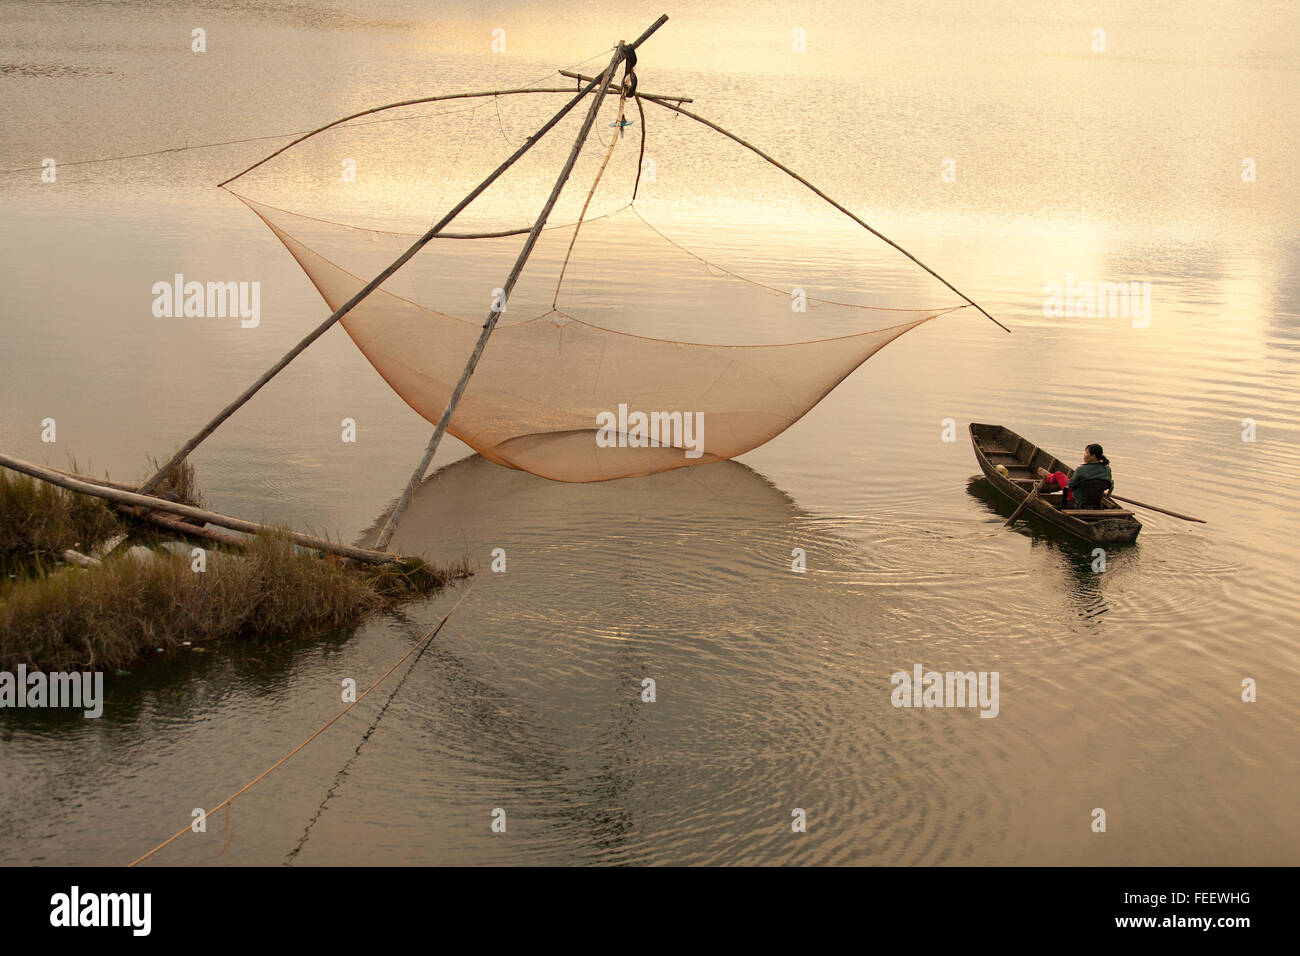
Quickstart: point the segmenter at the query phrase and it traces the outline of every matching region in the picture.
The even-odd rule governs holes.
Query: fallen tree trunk
[[[247,547],[247,540],[234,535],[187,523],[171,516],[155,511],[140,513],[128,506],[118,505],[118,509],[132,518],[147,521],[176,533],[199,538],[242,550]]]
[[[106,499],[120,505],[145,508],[177,515],[247,533],[273,532],[279,530],[258,523],[147,495],[122,490],[71,477],[45,466],[0,454],[0,466],[22,473],[68,490]],[[308,548],[329,552],[357,560],[377,564],[394,562],[398,558],[397,554],[353,547],[292,531],[283,531],[293,542]]]
[[[138,484],[125,483],[89,475],[68,471],[47,466],[41,466],[53,473],[64,477],[121,491],[138,492],[140,487]]]

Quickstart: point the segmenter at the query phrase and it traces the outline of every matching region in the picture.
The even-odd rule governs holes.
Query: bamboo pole
[[[192,536],[242,550],[247,548],[248,540],[235,535],[189,524],[177,518],[154,511],[147,511],[141,514],[128,506],[118,505],[119,510],[138,520],[144,520],[179,534]]]
[[[76,492],[106,499],[120,505],[140,507],[182,516],[230,529],[252,534],[267,531],[275,532],[279,530],[258,523],[163,499],[149,495],[125,491],[72,478],[41,465],[0,454],[0,466],[32,476],[48,483]],[[353,547],[292,531],[283,531],[293,542],[308,548],[332,553],[370,563],[391,563],[399,557],[392,553]]]
[[[881,233],[787,166],[744,139],[697,114],[656,96],[645,96],[652,102],[692,119],[718,132],[751,151],[804,185],[814,193],[874,235],[908,258],[955,293],[1005,331],[1012,331],[993,317],[988,312],[901,246]]]
[[[406,263],[537,142],[567,115],[595,84],[591,83],[575,95],[548,121],[432,227],[412,244],[408,249],[305,337],[188,441],[151,477],[142,485],[142,493],[151,493],[164,478],[218,427],[295,358]]]
[[[664,14],[630,45],[619,44],[609,64],[601,75],[602,81],[599,93],[593,100],[567,160],[504,285],[500,304],[494,303],[482,332],[416,469],[412,474],[402,495],[376,541],[376,548],[383,549],[387,546],[413,495],[427,471],[449,422],[497,322],[499,315],[536,243],[537,239],[565,184],[590,133],[606,91],[620,62],[659,28],[669,18]]]
[[[302,135],[231,177],[218,184],[218,188],[222,188],[306,140],[352,120],[384,111],[428,103],[457,99],[479,98],[534,93],[574,93],[573,89],[566,87],[533,87],[490,91],[464,92],[436,95],[409,99],[360,111],[335,120]],[[593,79],[561,69],[558,74],[589,81]],[[694,102],[688,97],[662,96],[662,98],[680,102]],[[617,96],[618,90],[608,91]],[[652,97],[656,94],[644,94]]]
[[[694,103],[693,99],[689,97],[661,94],[646,93],[638,91],[632,96],[654,99],[670,100],[679,103]],[[584,82],[588,82],[594,78],[575,71],[564,69],[557,71],[560,75]],[[616,95],[618,91],[611,91]]]
[[[61,476],[117,490],[139,493],[140,485],[115,481],[108,479],[64,470],[44,465],[48,470]]]

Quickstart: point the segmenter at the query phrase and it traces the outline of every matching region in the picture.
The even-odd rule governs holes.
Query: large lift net
[[[643,475],[740,456],[786,430],[879,349],[908,331],[955,308],[951,293],[900,271],[898,254],[797,181],[736,142],[658,103],[607,95],[576,166],[511,295],[447,429],[491,461],[562,481],[594,481]],[[549,118],[565,93],[533,93],[406,107],[331,129],[241,180],[239,197],[271,228],[335,311]],[[437,423],[578,131],[586,100],[400,270],[341,319],[346,331],[381,376],[412,408]]]

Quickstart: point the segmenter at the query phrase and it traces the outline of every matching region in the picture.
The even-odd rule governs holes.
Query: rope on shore
[[[447,621],[473,590],[474,581],[439,621],[412,647],[353,701],[296,747],[230,796],[205,813],[205,818],[220,809],[229,807],[236,799],[282,766],[351,710],[413,654],[418,650],[421,654]],[[134,867],[172,843],[191,830],[192,824],[188,824],[179,831],[130,863],[127,867]]]

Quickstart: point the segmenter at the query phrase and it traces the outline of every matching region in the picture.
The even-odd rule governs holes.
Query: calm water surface
[[[717,4],[706,15],[680,11],[640,55],[642,87],[695,96],[697,109],[765,145],[937,268],[1014,329],[1012,336],[965,314],[928,324],[878,354],[787,433],[740,460],[624,482],[567,486],[498,467],[448,441],[394,541],[400,550],[481,564],[473,591],[411,674],[359,756],[347,763],[387,695],[376,694],[219,820],[155,858],[166,864],[527,863],[791,863],[1295,864],[1300,611],[1295,600],[1300,522],[1290,484],[1300,462],[1300,218],[1294,5],[1162,4],[1047,13],[986,1],[956,8],[911,2],[868,13],[837,2],[793,23],[781,5]],[[22,457],[131,476],[176,444],[326,314],[304,275],[245,207],[211,186],[282,142],[274,139],[105,164],[61,166],[57,185],[27,167],[308,129],[352,110],[432,91],[510,87],[584,60],[648,25],[660,8],[620,2],[560,31],[530,7],[451,7],[436,18],[417,3],[203,6],[13,2],[0,32],[0,101],[0,198],[0,448]],[[270,765],[337,711],[339,680],[376,678],[463,594],[464,587],[362,628],[273,649],[236,644],[178,660],[146,662],[112,681],[104,718],[8,712],[0,718],[0,860],[10,863],[127,863]],[[389,509],[431,430],[379,378],[340,330],[321,340],[195,454],[205,498],[214,509],[363,539]],[[1070,461],[1086,441],[1104,442],[1121,492],[1206,518],[1204,526],[1148,514],[1136,546],[1114,549],[1098,575],[1088,548],[1030,526],[1001,530],[1007,510],[980,482],[964,430],[968,421],[1004,422]],[[262,326],[153,319],[149,288],[171,274],[262,280]],[[893,709],[888,676],[920,662],[928,669],[999,671],[1001,712]],[[1153,321],[1043,316],[1043,285],[1067,277],[1151,282]],[[903,260],[875,277],[887,302],[934,293]],[[691,339],[745,341],[743,317],[724,315]],[[748,239],[774,261],[791,258],[788,237],[769,229]],[[831,256],[801,267],[832,282],[855,264]],[[343,416],[362,424],[357,445],[337,440]],[[792,28],[808,30],[808,53],[786,53]],[[656,277],[630,269],[622,280],[649,294]],[[208,30],[208,54],[187,51],[194,26]],[[494,26],[507,29],[508,53],[487,51]],[[793,807],[808,810],[809,833],[789,832]],[[492,548],[506,549],[508,573],[487,572]],[[1092,808],[1107,809],[1108,834],[1089,832]],[[43,418],[58,420],[57,445],[39,441]],[[508,834],[488,830],[495,807],[507,809]],[[789,572],[791,549],[806,550],[808,573]],[[640,703],[641,678],[654,677],[658,701]],[[1239,700],[1245,677],[1259,682],[1258,703]],[[1088,51],[1097,25],[1107,29],[1107,53]],[[939,177],[946,157],[957,159],[957,182]],[[1257,182],[1241,181],[1243,158],[1256,161]]]

